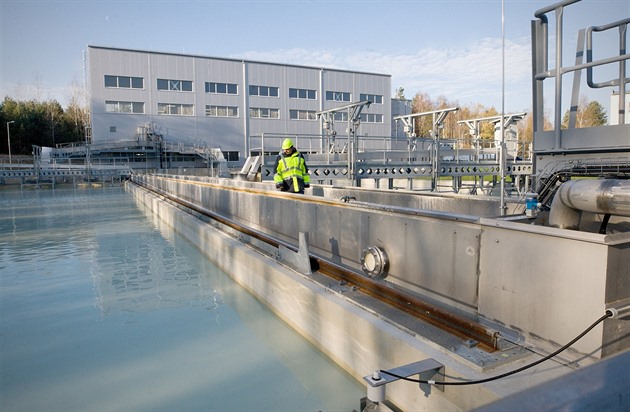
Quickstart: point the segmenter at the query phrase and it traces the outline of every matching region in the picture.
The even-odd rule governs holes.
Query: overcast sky
[[[403,87],[407,99],[419,92],[429,94],[433,99],[443,96],[464,106],[477,103],[501,109],[502,95],[502,56],[505,51],[505,112],[529,111],[531,104],[531,44],[530,23],[536,11],[556,2],[535,0],[504,0],[505,15],[505,49],[502,40],[502,0],[260,0],[252,1],[190,0],[186,1],[98,0],[0,0],[1,32],[1,97],[55,99],[65,106],[71,82],[83,84],[84,73],[82,57],[87,45],[224,57],[392,74],[392,96],[398,87]],[[610,23],[630,16],[630,0],[586,0],[567,8],[564,19],[569,40],[574,39],[579,28]],[[610,89],[599,94],[610,97]],[[575,54],[575,45],[566,46]],[[609,43],[616,43],[615,36]]]

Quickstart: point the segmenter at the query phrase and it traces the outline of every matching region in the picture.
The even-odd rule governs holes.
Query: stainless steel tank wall
[[[370,246],[382,247],[389,257],[390,267],[387,281],[464,311],[476,313],[480,228],[473,222],[477,219],[466,215],[439,214],[444,218],[435,218],[435,212],[398,214],[367,208],[361,205],[316,197],[268,191],[226,181],[220,184],[145,176],[135,176],[154,186],[192,202],[199,203],[205,208],[284,241],[297,245],[299,232],[307,232],[310,252],[361,273],[361,253]]]
[[[393,287],[405,289],[473,317],[479,317],[491,327],[516,333],[529,344],[549,352],[570,340],[604,313],[607,304],[630,296],[630,233],[607,235],[580,232],[522,223],[496,218],[481,218],[470,215],[403,208],[382,207],[361,202],[344,202],[340,200],[275,192],[270,185],[257,186],[243,182],[210,180],[206,183],[154,176],[134,176],[134,180],[146,182],[265,233],[296,245],[299,232],[308,232],[310,252],[360,272],[362,251],[371,246],[381,247],[388,255],[390,262],[389,276],[385,280]],[[621,348],[630,346],[630,330],[617,320],[610,319],[579,341],[567,355],[574,361],[588,356],[599,358],[614,346],[600,347],[611,342]]]
[[[593,322],[605,313],[608,304],[630,297],[630,233],[603,235],[489,219],[480,219],[483,234],[480,247],[479,313],[481,317],[512,330],[519,332],[529,345],[551,351],[568,342]],[[562,355],[574,360],[587,355],[598,358],[630,346],[630,322],[610,318],[574,344],[570,352]]]
[[[364,188],[325,186],[318,186],[312,189],[312,195],[320,196],[331,199],[340,199],[345,196],[354,197],[358,201],[418,209],[486,217],[501,216],[500,199],[487,197],[463,195],[447,192],[442,193],[396,190],[384,190]],[[523,212],[523,207],[521,203],[507,202],[507,213]]]
[[[202,252],[233,277],[240,284],[249,290],[296,330],[362,383],[362,377],[378,369],[387,369],[431,358],[445,365],[445,376],[479,380],[487,376],[482,370],[467,362],[462,362],[460,356],[443,349],[428,339],[412,334],[380,314],[365,310],[350,301],[342,294],[320,285],[280,264],[273,258],[257,253],[233,237],[174,207],[154,194],[134,185],[127,185],[138,203],[199,247]],[[417,384],[402,381],[387,385],[387,399],[403,410],[469,410],[529,387],[536,382],[552,379],[568,372],[568,368],[559,368],[554,364],[537,366],[535,381],[526,375],[516,376],[507,381],[460,387],[450,387],[443,392],[435,388],[419,388]],[[134,180],[146,180],[135,175]]]

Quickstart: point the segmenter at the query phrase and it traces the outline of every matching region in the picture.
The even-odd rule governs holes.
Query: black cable
[[[609,311],[605,311],[607,313],[596,321],[580,334],[568,343],[554,352],[539,360],[512,371],[508,372],[492,377],[473,381],[451,382],[436,382],[432,380],[423,380],[404,377],[385,370],[380,370],[379,372],[395,377],[399,379],[417,383],[436,385],[449,385],[453,386],[458,385],[469,385],[485,383],[507,377],[533,367],[554,357],[571,346],[598,325],[606,319],[613,316],[613,312]]]
[[[607,213],[608,214],[605,214],[599,229],[599,234],[606,234],[606,230],[611,214]]]

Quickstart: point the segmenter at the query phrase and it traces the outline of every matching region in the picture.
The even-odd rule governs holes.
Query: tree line
[[[45,147],[54,147],[74,142],[81,142],[85,140],[86,120],[86,109],[77,102],[71,102],[65,110],[57,100],[42,101],[33,100],[18,101],[10,97],[6,97],[0,105],[0,120],[5,127],[2,134],[5,138],[0,141],[0,150],[4,153],[8,153],[9,144],[6,133],[10,133],[10,141],[11,153],[15,155],[31,155],[33,145]]]
[[[456,101],[452,101],[442,95],[434,99],[427,94],[419,92],[412,98],[412,113],[420,113],[455,107],[459,107],[459,110],[446,116],[442,137],[464,140],[470,138],[468,126],[457,123],[463,120],[476,119],[497,116],[501,114],[493,107],[487,107],[481,104],[462,106]],[[575,127],[580,128],[605,125],[609,122],[604,108],[598,101],[590,101],[582,96],[577,109]],[[516,126],[520,141],[526,143],[533,141],[533,117],[530,110]],[[429,137],[432,126],[432,116],[424,116],[415,119],[415,127],[416,135],[420,137]],[[485,122],[480,124],[480,139],[494,140],[494,127],[492,123]],[[546,112],[544,116],[544,130],[552,130],[553,126]],[[569,121],[569,111],[567,110],[562,120],[562,127],[567,129]],[[395,98],[405,99],[404,88],[400,87],[396,91]]]
[[[7,96],[0,105],[0,120],[3,127],[9,122],[14,122],[5,127],[1,128],[0,152],[8,153],[7,131],[10,133],[11,152],[15,155],[31,155],[33,145],[45,147],[56,147],[70,143],[85,141],[88,112],[80,97],[80,93],[75,92],[70,95],[68,106],[64,109],[56,100],[40,101],[35,99],[29,100],[17,100]],[[500,113],[494,108],[477,104],[461,107],[457,101],[452,101],[443,96],[433,99],[428,94],[418,92],[412,100],[412,113],[419,113],[459,106],[460,110],[447,116],[442,136],[446,138],[465,139],[469,137],[468,126],[456,123],[461,120],[496,116]],[[577,111],[576,127],[587,127],[607,124],[607,117],[604,109],[600,103],[582,98]],[[517,125],[520,142],[531,142],[533,134],[532,117],[531,113],[527,113],[526,117]],[[420,137],[429,136],[433,121],[429,115],[415,119],[416,135]],[[494,126],[490,123],[481,123],[481,138],[493,140],[494,136]],[[400,86],[394,97],[400,99],[404,99],[404,89]],[[568,110],[563,119],[563,127],[567,126],[569,119]],[[546,121],[545,129],[552,129],[551,123]]]

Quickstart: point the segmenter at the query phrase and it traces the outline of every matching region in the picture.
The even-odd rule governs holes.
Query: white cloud
[[[409,53],[392,54],[385,51],[358,51],[342,49],[306,49],[302,48],[280,49],[261,52],[255,51],[248,52],[240,57],[252,60],[272,62],[390,74],[392,75],[392,88],[404,87],[406,96],[411,99],[417,92],[428,93],[432,98],[443,96],[452,101],[457,101],[463,105],[474,103],[479,103],[500,109],[501,98],[502,58],[502,40],[494,38],[485,38],[460,48],[443,49],[428,47]],[[506,108],[510,110],[521,110],[530,106],[531,82],[531,56],[529,38],[505,41],[505,64]]]

